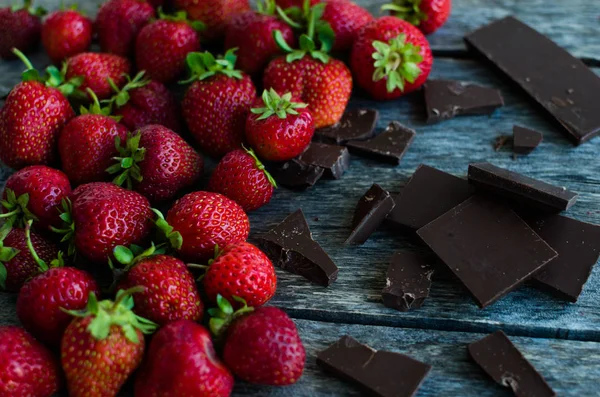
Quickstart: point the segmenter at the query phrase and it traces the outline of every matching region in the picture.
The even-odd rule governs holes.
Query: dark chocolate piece
[[[304,153],[299,156],[298,160],[307,164],[323,168],[325,172],[325,176],[330,178],[339,179],[349,167],[350,159],[350,155],[347,148],[343,146],[333,145],[316,142],[312,142],[305,151]]]
[[[412,309],[420,308],[425,300],[429,295],[431,284],[431,278],[433,274],[433,269],[428,260],[422,255],[411,252],[397,252],[391,259],[386,276],[386,286],[382,292],[383,302],[385,306],[401,311],[408,311]]]
[[[494,381],[503,386],[511,389],[514,394],[519,397],[552,397],[557,395],[543,378],[508,338],[504,332],[500,331],[494,333],[489,335],[478,341],[468,345],[469,355]]]
[[[394,121],[380,134],[373,138],[365,141],[350,141],[346,144],[352,152],[395,164],[400,164],[400,161],[411,144],[416,134],[415,131],[404,126],[398,122]]]
[[[546,37],[512,16],[508,16],[476,30],[465,37],[468,46],[480,53],[522,88],[538,103],[547,110],[579,145],[600,133],[600,113],[597,105],[600,101],[600,78],[583,63]]]
[[[276,266],[292,273],[300,275],[317,284],[327,286],[337,280],[338,268],[317,242],[313,240],[308,224],[301,209],[299,209],[266,234],[262,235],[258,239],[260,247]]]
[[[378,111],[374,109],[353,109],[345,112],[340,122],[332,126],[315,130],[315,139],[330,143],[343,144],[351,140],[363,140],[371,138],[373,136],[379,115]]]
[[[358,384],[362,390],[372,396],[391,397],[410,397],[414,395],[431,369],[430,365],[423,363],[403,354],[386,351],[377,351],[366,345],[362,344],[350,336],[342,336],[337,342],[317,354],[317,364],[324,369],[343,379]]]
[[[514,125],[513,130],[513,152],[520,154],[528,154],[532,152],[543,140],[543,136],[540,132],[526,128]]]
[[[378,185],[374,184],[359,201],[355,212],[352,225],[353,229],[346,242],[348,244],[362,245],[370,236],[383,222],[388,214],[394,209],[394,201],[388,192],[384,190]]]
[[[296,159],[294,159],[281,164],[279,164],[270,169],[270,173],[279,185],[294,189],[302,190],[312,186],[323,176],[325,170],[323,168],[310,165]]]
[[[544,241],[508,206],[482,196],[475,195],[416,232],[467,288],[479,306],[483,308],[491,304],[518,286],[546,264],[557,256],[556,252]]]
[[[414,229],[418,229],[426,225],[467,199],[472,195],[475,189],[468,181],[425,165],[420,165],[400,194],[395,198],[396,206],[388,217],[390,221],[399,225]]]
[[[552,291],[557,295],[570,301],[576,302],[583,288],[600,256],[600,226],[582,222],[569,218],[557,215],[535,215],[528,211],[521,211],[520,215],[538,235],[546,241],[559,255],[534,276],[533,280]]]
[[[467,82],[448,80],[428,80],[424,86],[424,91],[427,113],[427,123],[434,123],[450,119],[456,116],[465,115],[472,115],[491,114],[499,107],[503,107],[504,103],[502,96],[499,90],[482,86]]]
[[[567,190],[566,188],[554,186],[546,183],[493,165],[485,162],[483,163],[474,163],[469,165],[468,176],[469,181],[479,188],[482,188],[507,197],[527,206],[544,211],[557,212],[565,210],[571,207],[576,201],[578,194]]]

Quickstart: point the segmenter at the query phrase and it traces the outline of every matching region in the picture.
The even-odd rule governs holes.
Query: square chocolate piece
[[[320,140],[327,143],[344,144],[351,140],[363,140],[371,138],[374,133],[379,115],[378,111],[374,109],[355,109],[346,111],[339,122],[332,126],[322,128],[315,130],[315,139]]]
[[[348,149],[343,146],[334,145],[316,142],[312,142],[302,154],[298,158],[299,161],[314,166],[323,168],[325,172],[324,175],[329,178],[339,179],[349,167],[350,159],[350,155]]]
[[[323,168],[307,164],[297,159],[293,159],[282,164],[278,164],[269,168],[270,173],[279,185],[292,189],[303,190],[313,186],[323,175],[325,170]]]
[[[349,141],[347,145],[351,151],[357,154],[373,158],[398,165],[414,139],[416,135],[415,131],[404,126],[398,122],[394,121],[381,133],[373,138],[363,141]]]
[[[537,131],[515,125],[513,128],[513,151],[516,153],[525,155],[531,153],[542,142],[543,138],[542,133]]]
[[[383,301],[385,306],[401,311],[407,311],[421,307],[426,299],[429,295],[431,284],[431,278],[434,272],[433,268],[425,256],[412,252],[397,252],[391,259],[386,276],[386,286],[382,292]]]

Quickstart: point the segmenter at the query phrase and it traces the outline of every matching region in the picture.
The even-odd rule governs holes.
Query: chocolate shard
[[[520,285],[556,257],[557,253],[508,206],[483,196],[475,195],[416,232],[464,285],[481,308],[488,306]]]
[[[370,236],[383,222],[387,216],[394,208],[394,202],[389,193],[375,183],[362,197],[359,201],[355,212],[352,225],[353,229],[350,235],[346,241],[347,244],[354,244],[359,245],[364,243]]]
[[[499,90],[482,86],[467,82],[448,80],[428,80],[424,86],[424,92],[427,114],[427,123],[434,123],[450,119],[456,116],[465,115],[470,115],[491,114],[498,108],[503,106],[504,102],[501,94]]]
[[[315,139],[328,143],[343,144],[351,140],[363,140],[371,138],[373,136],[379,115],[378,111],[374,109],[355,109],[346,111],[339,123],[329,127],[322,128],[315,130]]]
[[[292,273],[300,275],[317,284],[327,287],[337,279],[338,268],[317,242],[313,240],[307,221],[301,209],[300,209],[290,215],[272,230],[258,238],[259,246],[272,261],[277,266]]]
[[[324,176],[330,178],[339,179],[349,167],[350,161],[350,155],[348,149],[343,146],[334,145],[316,142],[312,142],[303,153],[299,156],[298,160],[302,162],[314,166],[324,168]]]
[[[414,139],[416,132],[404,126],[398,122],[392,121],[389,125],[382,133],[366,141],[349,141],[347,144],[351,152],[398,165]]]
[[[407,311],[421,307],[426,299],[429,295],[431,284],[431,278],[434,271],[428,260],[422,255],[411,252],[397,252],[391,259],[386,276],[386,285],[382,292],[383,302],[385,306],[401,311]]]
[[[579,145],[600,133],[600,113],[597,105],[600,101],[600,78],[583,63],[546,37],[512,16],[508,16],[481,28],[467,35],[465,39],[468,46],[483,56],[523,89],[539,104],[564,128],[565,132]]]
[[[311,165],[295,159],[293,159],[282,164],[278,164],[270,169],[270,173],[279,185],[292,189],[303,190],[314,185],[323,175],[325,170],[323,168]]]
[[[331,346],[317,354],[317,364],[322,368],[345,380],[351,381],[356,384],[369,395],[385,397],[410,397],[414,395],[431,369],[430,365],[423,363],[403,354],[386,351],[377,351],[366,345],[362,344],[350,336],[343,336]]]
[[[528,154],[532,152],[542,142],[543,138],[543,134],[537,131],[515,125],[513,128],[513,152],[520,154]]]
[[[465,179],[460,178],[426,165],[420,165],[404,188],[401,194],[394,198],[396,206],[387,219],[395,224],[414,229],[418,229],[426,225],[467,199],[474,193],[474,187]]]
[[[474,163],[469,165],[468,176],[469,181],[477,187],[499,194],[516,201],[521,204],[543,211],[556,212],[566,210],[575,204],[578,194],[567,190],[566,188],[554,186],[546,183],[493,165],[489,163],[484,162],[482,163]]]
[[[546,241],[552,248],[558,252],[559,256],[546,265],[541,271],[535,274],[533,280],[542,287],[548,289],[561,298],[576,302],[583,288],[591,273],[593,267],[600,257],[600,226],[579,221],[558,215],[544,214],[533,214],[529,211],[521,211],[520,215],[538,235]]]
[[[511,389],[514,394],[519,397],[552,397],[557,395],[543,378],[501,330],[487,336],[480,340],[468,345],[469,355],[494,381],[503,386]]]

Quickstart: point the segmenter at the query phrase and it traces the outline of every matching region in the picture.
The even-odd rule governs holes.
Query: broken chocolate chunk
[[[429,295],[431,284],[431,278],[433,274],[433,268],[425,256],[412,252],[397,252],[391,259],[386,276],[386,285],[382,292],[383,302],[385,306],[401,311],[408,311],[412,309],[420,308],[425,300]]]
[[[499,107],[503,106],[504,102],[500,91],[496,89],[481,86],[467,82],[447,80],[428,80],[424,86],[424,90],[427,113],[427,123],[433,123],[449,119],[456,116],[465,115],[491,114]]]
[[[514,125],[513,130],[513,152],[520,154],[528,154],[532,152],[543,140],[543,136],[540,132],[526,128]]]
[[[279,185],[293,189],[303,190],[314,185],[323,175],[325,170],[323,168],[314,166],[295,159],[293,159],[282,164],[278,164],[270,169],[270,173]]]
[[[399,163],[414,139],[416,132],[404,126],[398,122],[394,121],[380,134],[368,140],[362,141],[349,141],[347,145],[351,151],[357,154],[396,164],[401,164]]]
[[[556,394],[543,378],[508,338],[505,333],[501,331],[497,331],[476,342],[472,343],[468,346],[469,355],[494,381],[503,386],[511,389],[514,394],[519,397],[554,397]]]
[[[347,244],[354,244],[358,245],[363,244],[376,229],[382,224],[386,217],[394,207],[394,202],[389,193],[376,184],[374,184],[359,201],[355,212],[352,225],[353,229],[350,235],[346,241]]]
[[[301,209],[299,209],[284,220],[272,230],[258,238],[259,246],[272,261],[274,265],[292,273],[300,275],[317,284],[327,287],[337,279],[338,268],[317,242],[313,240],[307,221]]]
[[[349,167],[350,159],[350,155],[347,148],[343,146],[334,145],[316,142],[312,142],[304,152],[299,156],[298,160],[304,163],[314,166],[323,168],[325,172],[325,176],[329,178],[339,179]]]
[[[377,351],[366,345],[360,343],[350,336],[343,336],[335,343],[317,354],[317,364],[324,369],[343,379],[356,383],[363,390],[373,396],[390,397],[410,397],[414,395],[431,369],[430,365],[423,363],[403,354],[386,351]]]
[[[379,115],[378,111],[374,109],[355,109],[346,111],[339,123],[332,126],[318,129],[315,132],[315,139],[330,143],[343,144],[351,140],[363,140],[371,138],[373,136]]]

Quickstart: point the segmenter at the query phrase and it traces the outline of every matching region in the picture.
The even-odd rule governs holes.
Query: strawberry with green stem
[[[13,49],[16,48],[24,52],[28,52],[38,46],[42,27],[41,18],[46,12],[42,7],[34,7],[31,0],[25,0],[22,5],[16,4],[8,7],[0,8],[0,57],[6,59],[14,59],[16,54],[13,53]]]
[[[382,10],[390,11],[391,15],[406,21],[419,28],[425,34],[431,34],[442,26],[447,20],[451,11],[451,0],[393,0],[392,2],[381,7]]]
[[[66,64],[66,78],[83,77],[80,89],[84,91],[91,89],[99,99],[106,99],[110,97],[112,93],[112,89],[108,79],[112,79],[119,88],[126,83],[126,76],[129,74],[132,67],[130,61],[126,58],[114,54],[83,52],[67,59]],[[89,100],[94,100],[90,96]]]

